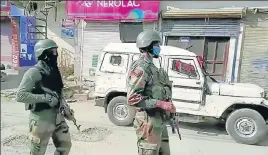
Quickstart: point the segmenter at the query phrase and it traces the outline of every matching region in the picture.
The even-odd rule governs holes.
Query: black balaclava
[[[54,55],[52,49],[49,49],[45,50],[43,54],[41,54],[43,55],[39,57],[39,60],[43,60],[44,61],[51,67],[57,67],[57,62],[58,54],[56,55]]]
[[[56,81],[58,82],[51,83],[50,88],[60,94],[61,94],[61,90],[63,87],[63,83],[59,69],[57,65],[57,60],[58,54],[56,55],[54,55],[52,50],[50,49],[46,50],[45,50],[43,54],[39,57],[40,58],[38,59],[43,61],[50,67],[51,71],[50,75],[51,79],[55,80]]]

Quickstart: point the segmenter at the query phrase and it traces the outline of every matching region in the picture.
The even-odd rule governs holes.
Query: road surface
[[[70,121],[69,124],[72,135],[72,141],[73,145],[71,150],[70,155],[137,155],[136,142],[135,143],[136,138],[132,127],[119,127],[112,125],[104,112],[103,108],[94,106],[91,100],[86,103],[71,103],[71,107],[75,110],[78,123],[82,125],[81,130],[83,131],[79,133]],[[238,154],[249,155],[267,155],[268,149],[268,142],[264,142],[261,146],[254,146],[239,144],[233,141],[223,130],[213,125],[203,124],[205,125],[195,125],[183,124],[181,129],[182,137],[182,141],[180,141],[178,136],[170,133],[171,153],[173,155],[227,155],[225,154],[234,155]],[[7,101],[1,98],[1,155],[24,155],[29,154],[27,137],[28,129],[28,112],[24,110],[24,105],[21,103],[17,103],[13,101]],[[48,147],[46,155],[51,155],[55,149],[51,141]]]

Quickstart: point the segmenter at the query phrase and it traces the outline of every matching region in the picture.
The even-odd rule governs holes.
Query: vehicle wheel
[[[245,108],[244,109],[240,109],[233,112],[228,116],[226,123],[226,129],[228,133],[236,142],[240,143],[254,145],[252,144],[257,144],[266,136],[267,132],[267,128],[266,123],[264,119],[261,114],[254,110]]]
[[[127,98],[123,96],[119,96],[114,98],[109,102],[107,109],[108,116],[111,122],[114,124],[118,126],[127,126],[133,123],[134,117],[135,117],[136,111],[134,107],[129,107],[131,106],[127,105]]]

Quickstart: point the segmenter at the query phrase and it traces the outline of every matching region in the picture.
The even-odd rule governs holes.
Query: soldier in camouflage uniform
[[[161,39],[158,33],[154,31],[143,31],[137,36],[136,44],[140,51],[141,55],[139,59],[132,64],[128,73],[127,84],[128,93],[127,91],[128,104],[131,106],[134,106],[138,109],[135,118],[134,123],[134,127],[136,131],[137,137],[137,143],[138,151],[139,155],[170,155],[169,137],[168,136],[167,128],[165,124],[165,118],[166,114],[175,113],[175,108],[171,100],[171,91],[172,85],[169,80],[166,72],[162,68],[158,69],[153,63],[153,58],[158,58],[160,53],[160,47]]]
[[[26,71],[20,84],[18,89],[17,96],[17,101],[25,103],[25,109],[30,111],[29,129],[31,134],[30,139],[31,144],[30,147],[30,155],[44,155],[50,138],[51,136],[56,149],[54,155],[68,155],[71,147],[71,141],[70,137],[69,128],[63,116],[59,114],[60,98],[62,94],[63,83],[57,64],[57,57],[58,55],[57,50],[58,46],[53,40],[45,39],[37,42],[34,48],[36,58],[38,62],[34,67]],[[52,94],[46,92],[41,88],[45,88],[51,90]]]

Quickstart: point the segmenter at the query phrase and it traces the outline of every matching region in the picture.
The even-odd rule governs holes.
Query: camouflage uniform
[[[168,112],[175,112],[175,108],[170,101],[171,97],[171,84],[166,73],[162,68],[158,69],[153,63],[154,53],[150,52],[144,52],[144,47],[150,46],[154,41],[161,42],[161,39],[157,33],[153,31],[144,31],[138,36],[137,41],[137,45],[139,49],[143,52],[138,60],[132,64],[128,74],[127,84],[128,92],[127,91],[128,103],[129,105],[137,107],[138,110],[135,117],[134,123],[134,127],[136,131],[137,137],[137,143],[138,151],[139,155],[170,155],[169,137],[168,136],[167,128],[165,124],[165,117]]]
[[[71,147],[71,141],[70,137],[69,128],[63,116],[59,114],[58,110],[61,93],[63,87],[63,83],[56,63],[57,59],[57,55],[50,54],[52,49],[58,49],[56,44],[53,40],[45,39],[47,40],[42,40],[36,43],[35,48],[35,56],[38,60],[38,63],[34,67],[27,70],[19,86],[17,94],[17,101],[25,103],[25,109],[30,111],[29,130],[31,134],[30,139],[31,144],[30,147],[30,155],[44,155],[50,138],[51,136],[56,149],[54,155],[68,155]],[[41,88],[44,87],[52,91],[55,95],[48,94]]]

